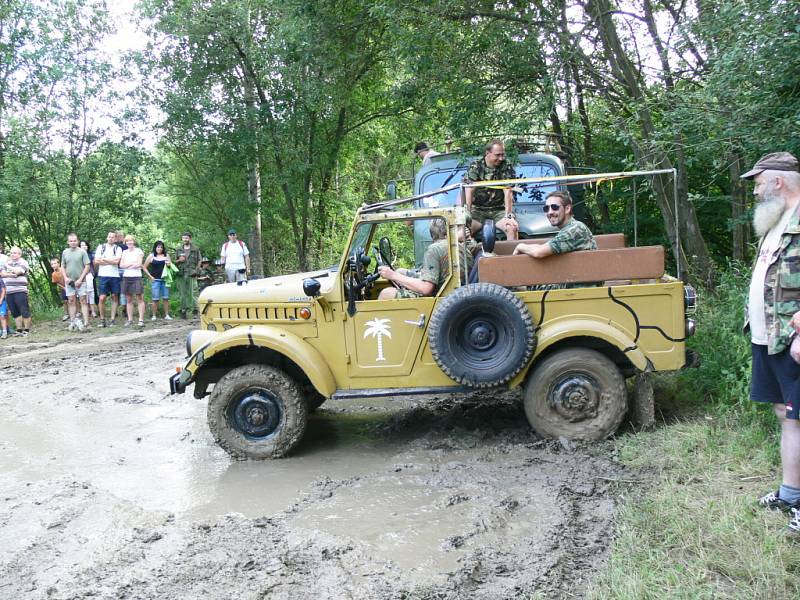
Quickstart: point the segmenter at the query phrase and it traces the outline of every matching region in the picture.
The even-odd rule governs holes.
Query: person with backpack
[[[116,231],[108,231],[107,242],[98,246],[94,254],[94,264],[97,268],[99,299],[98,305],[100,318],[99,327],[115,326],[115,319],[120,299],[120,288],[121,284],[119,266],[122,255],[123,249],[116,244]],[[110,318],[107,323],[105,316],[105,300],[111,296],[111,305]]]
[[[176,249],[174,264],[178,267],[178,272],[175,278],[180,299],[180,317],[186,319],[189,312],[196,316],[197,312],[196,299],[197,294],[196,273],[201,257],[199,248],[192,243],[192,233],[186,230],[182,235],[182,244]]]
[[[242,241],[237,239],[237,233],[235,229],[228,230],[228,241],[223,244],[221,249],[220,256],[225,268],[226,278],[228,282],[233,282],[246,281],[250,272],[250,262],[249,251],[246,245]]]

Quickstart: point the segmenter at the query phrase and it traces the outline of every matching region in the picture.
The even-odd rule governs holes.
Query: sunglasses
[[[554,212],[558,212],[562,207],[561,205],[557,204],[544,204],[542,208],[543,212],[546,213],[550,212],[550,211]]]

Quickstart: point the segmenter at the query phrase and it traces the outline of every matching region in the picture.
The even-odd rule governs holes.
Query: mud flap
[[[630,421],[634,424],[643,427],[651,427],[655,422],[654,392],[653,386],[648,373],[639,373],[634,378],[632,393],[629,394],[629,411]]]

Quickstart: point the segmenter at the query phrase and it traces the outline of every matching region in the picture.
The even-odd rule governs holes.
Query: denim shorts
[[[7,316],[8,312],[8,308],[7,301],[4,299],[0,305],[0,317],[4,317]]]
[[[792,358],[788,348],[776,355],[769,355],[766,345],[751,344],[752,350],[752,376],[750,397],[751,401],[786,405],[786,418],[797,420],[800,416],[800,366]]]
[[[99,278],[98,290],[100,295],[108,296],[109,295],[120,295],[120,277],[112,277],[100,276]]]
[[[157,301],[161,299],[169,300],[169,288],[166,282],[160,279],[157,279],[151,282],[151,297],[153,301]]]

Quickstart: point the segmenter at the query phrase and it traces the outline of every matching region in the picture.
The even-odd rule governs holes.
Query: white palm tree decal
[[[366,322],[367,328],[364,333],[363,337],[365,338],[370,335],[377,338],[378,355],[375,362],[385,361],[386,360],[383,354],[383,335],[391,338],[390,327],[390,319],[383,319],[377,318]]]

